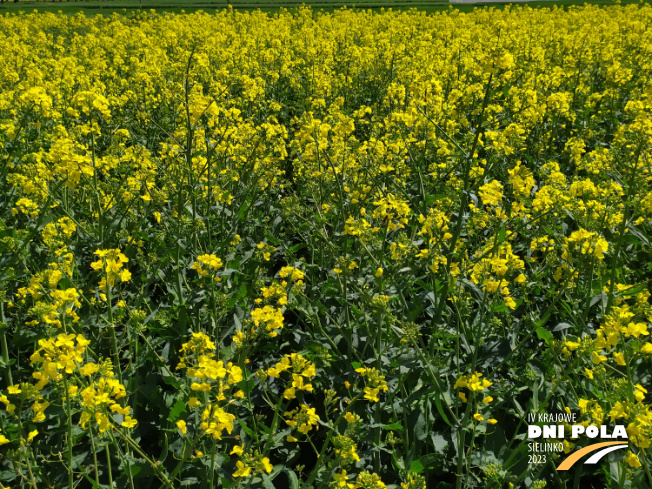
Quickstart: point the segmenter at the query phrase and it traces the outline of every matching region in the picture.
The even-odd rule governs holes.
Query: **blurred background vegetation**
[[[110,13],[133,9],[154,9],[174,13],[192,12],[200,10],[209,12],[230,6],[235,9],[248,10],[274,11],[284,7],[290,9],[308,5],[317,10],[330,11],[344,7],[363,9],[383,9],[404,10],[415,9],[428,12],[435,12],[452,8],[467,12],[488,6],[500,9],[515,2],[495,0],[466,3],[449,2],[444,0],[360,0],[356,1],[336,0],[285,0],[281,1],[275,0],[89,0],[60,0],[56,1],[28,0],[0,0],[0,12],[23,10],[31,11],[36,10],[70,13],[85,11],[89,13]],[[592,5],[636,4],[645,3],[638,0],[545,0],[526,2],[531,7],[558,7],[565,8],[587,4]]]

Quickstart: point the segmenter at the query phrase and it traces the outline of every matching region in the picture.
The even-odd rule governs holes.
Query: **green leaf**
[[[441,416],[448,425],[452,427],[452,425],[445,414],[441,403],[440,394],[441,393],[437,392],[434,397],[435,403],[437,410]]]
[[[253,431],[240,419],[238,417],[238,422],[244,431],[251,437],[255,437],[255,435]]]
[[[442,435],[438,434],[432,434],[431,437],[432,443],[433,441],[433,446],[438,453],[444,452],[448,445],[448,442]]]
[[[425,468],[432,468],[436,466],[437,462],[437,455],[433,453],[430,453],[425,455],[420,459],[419,463]]]
[[[229,276],[235,273],[243,274],[239,271],[231,268],[228,268],[226,269],[220,273],[219,272],[219,276]]]
[[[83,474],[86,479],[91,485],[92,489],[100,489],[100,487],[96,481],[91,478],[88,474],[85,473]]]
[[[289,468],[285,468],[284,472],[287,474],[290,489],[299,489],[299,480],[295,472]]]
[[[281,244],[281,241],[269,233],[265,233],[265,236],[270,243],[275,246],[277,246]]]
[[[550,317],[552,312],[549,307],[549,309],[544,313],[544,315],[539,321],[535,321],[535,325],[539,328],[545,324],[546,324]]]
[[[647,288],[646,284],[642,283],[641,284],[635,285],[621,292],[622,295],[626,297],[636,295],[646,290]]]
[[[424,413],[420,412],[415,425],[414,430],[415,437],[419,440],[424,440],[427,435],[425,425],[426,425],[425,420]]]
[[[464,288],[466,288],[473,296],[476,301],[481,302],[483,301],[483,293],[479,287],[474,283],[466,279],[461,279],[460,282]]]
[[[553,328],[553,332],[555,332],[571,328],[573,328],[573,325],[570,324],[565,322],[562,322],[558,324]]]
[[[245,202],[243,202],[237,212],[237,216],[242,220],[244,217],[247,210],[249,206],[249,199]]]
[[[553,340],[554,340],[554,336],[550,332],[545,329],[541,327],[536,328],[536,333],[539,338],[545,341],[546,345],[550,345]]]
[[[627,227],[631,234],[639,240],[639,242],[645,246],[649,246],[650,242],[647,236],[632,225],[628,225]]]
[[[300,243],[293,246],[289,249],[289,252],[294,253],[302,249],[307,247],[308,246],[304,243]]]
[[[186,412],[186,403],[182,399],[178,399],[170,411],[170,414],[168,418],[169,422],[175,422],[179,418],[181,414]]]
[[[265,488],[268,489],[276,489],[272,482],[266,474],[262,474],[263,483]]]
[[[410,473],[421,473],[425,468],[421,462],[422,461],[416,460],[411,463],[409,470]]]
[[[498,243],[501,243],[505,241],[506,237],[506,229],[504,225],[500,227],[498,238]]]
[[[141,472],[142,468],[141,466],[133,462],[129,463],[129,464],[125,463],[123,467],[123,472],[127,475],[128,475],[130,471],[132,477],[134,477],[139,473]]]
[[[237,384],[238,388],[247,394],[250,394],[253,390],[255,386],[255,381],[252,377],[247,379],[243,380]]]
[[[491,307],[491,311],[494,313],[501,313],[508,312],[509,310],[505,303],[500,303],[498,304],[493,304]]]

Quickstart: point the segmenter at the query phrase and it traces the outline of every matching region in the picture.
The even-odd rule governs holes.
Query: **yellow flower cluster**
[[[284,390],[283,397],[289,400],[296,398],[298,391],[312,392],[313,386],[309,382],[316,374],[315,364],[304,358],[301,354],[292,353],[285,356],[278,362],[274,366],[267,369],[266,375],[273,378],[281,378],[282,373],[286,371],[290,372],[292,376],[291,385]]]
[[[121,426],[131,429],[137,425],[137,421],[131,417],[131,406],[123,406],[117,401],[127,395],[125,387],[114,376],[110,363],[105,362],[101,367],[89,362],[79,369],[83,375],[89,377],[99,370],[100,378],[80,392],[82,406],[86,409],[81,413],[80,424],[83,428],[87,427],[89,421],[94,418],[101,434],[105,432],[111,428],[111,423],[106,410],[124,416]],[[71,395],[77,395],[76,386],[72,386],[68,389]]]
[[[646,321],[632,321],[636,315],[627,304],[618,307],[614,307],[604,318],[604,322],[598,330],[596,337],[596,347],[599,349],[607,349],[609,350],[617,345],[620,338],[627,338],[632,337],[636,338],[649,335],[648,329],[648,325]]]
[[[216,256],[212,254],[205,254],[197,257],[197,261],[194,262],[191,269],[196,270],[199,275],[203,276],[208,274],[210,272],[202,267],[205,266],[213,272],[217,271],[219,269],[223,266],[222,260]]]
[[[38,341],[39,349],[34,352],[30,358],[31,365],[39,365],[41,368],[33,373],[33,377],[38,381],[36,385],[37,390],[43,389],[50,381],[59,382],[63,379],[63,373],[70,375],[85,361],[83,355],[90,342],[83,335],[65,334],[61,334],[54,338],[42,339]]]
[[[311,408],[305,404],[301,404],[300,408],[289,411],[284,413],[284,417],[290,418],[285,421],[288,426],[296,429],[299,433],[306,434],[314,427],[318,430],[318,422],[321,418],[316,413],[315,408]],[[288,441],[297,441],[297,439],[293,437],[288,437]]]
[[[287,294],[287,288],[282,284],[274,283],[267,287],[261,287],[261,293],[264,299],[256,299],[256,303],[261,303],[265,300],[275,300],[279,306],[287,305],[288,301]]]
[[[304,273],[300,269],[290,266],[282,267],[279,273],[280,278],[284,279],[289,278],[293,281],[297,283],[297,285],[301,285],[305,277]]]
[[[365,379],[364,398],[373,402],[379,402],[379,396],[380,391],[386,392],[388,388],[385,378],[376,368],[371,368],[361,367],[354,370]]]
[[[467,388],[471,391],[480,391],[484,390],[494,384],[486,379],[480,379],[484,374],[476,372],[472,374],[461,375],[457,380],[454,386],[454,389]]]
[[[231,452],[231,454],[235,454],[242,458],[236,462],[236,470],[232,475],[233,477],[240,478],[244,478],[256,474],[270,473],[273,469],[273,467],[268,457],[265,457],[258,453],[249,452],[245,453],[242,447],[236,446]]]
[[[300,269],[289,266],[284,266],[279,272],[279,276],[282,280],[281,282],[273,281],[269,287],[261,287],[261,293],[263,297],[255,300],[256,304],[260,304],[264,301],[275,301],[280,306],[284,306],[288,304],[288,289],[295,289],[302,290],[304,287],[304,281],[305,275]],[[254,319],[254,315],[252,311],[252,319]],[[256,326],[260,325],[257,322]]]
[[[581,228],[580,230],[573,232],[569,237],[565,238],[566,244],[566,248],[562,254],[562,259],[567,260],[570,252],[577,250],[583,255],[591,254],[600,260],[604,260],[604,253],[608,251],[609,245],[606,240],[595,232],[589,232]]]
[[[355,462],[360,461],[360,457],[357,453],[357,444],[350,437],[343,435],[337,435],[333,440],[333,445],[335,449],[335,453],[341,465],[346,465]]]
[[[471,281],[476,284],[482,283],[484,291],[491,293],[500,292],[506,306],[511,309],[516,309],[516,303],[512,297],[509,289],[510,279],[513,283],[520,284],[526,281],[526,276],[519,271],[525,268],[525,263],[516,255],[512,253],[512,248],[510,243],[506,243],[499,246],[497,252],[492,253],[490,257],[486,258],[482,258],[474,264],[471,276]]]
[[[225,431],[230,435],[234,427],[235,415],[229,413],[217,403],[224,401],[231,402],[226,396],[230,394],[233,398],[241,398],[245,395],[240,391],[232,392],[232,387],[243,380],[243,369],[229,361],[226,365],[222,360],[216,360],[216,346],[205,333],[193,333],[190,341],[183,344],[180,351],[181,357],[176,369],[186,369],[186,374],[190,383],[190,390],[195,394],[188,399],[188,407],[193,408],[204,404],[205,408],[201,412],[201,429],[215,440],[221,440]],[[187,433],[187,422],[181,419],[176,425],[183,434]]]
[[[374,206],[376,206],[372,215],[376,219],[382,220],[385,223],[383,227],[391,231],[404,228],[408,221],[408,216],[411,211],[408,202],[390,193],[373,202]]]
[[[131,272],[123,267],[130,260],[118,249],[111,249],[101,250],[97,249],[94,253],[99,259],[91,263],[91,267],[96,271],[104,271],[105,275],[101,279],[99,283],[99,288],[104,292],[100,296],[103,301],[107,300],[106,292],[108,287],[114,287],[117,281],[128,282],[131,278]]]
[[[54,222],[48,223],[44,228],[41,234],[45,244],[51,247],[55,247],[62,246],[67,238],[69,238],[75,233],[77,228],[75,223],[69,217],[63,217]]]
[[[7,393],[11,398],[4,394],[0,395],[0,403],[4,404],[6,412],[11,415],[14,414],[18,404],[22,406],[27,401],[31,401],[32,403],[30,408],[34,415],[31,421],[35,423],[44,421],[46,418],[44,413],[51,403],[48,401],[43,401],[44,397],[40,390],[34,385],[27,383],[21,383],[23,384],[10,386],[7,389]]]
[[[270,261],[271,257],[271,253],[275,252],[276,248],[266,243],[262,242],[257,244],[257,248],[258,252],[262,258],[266,261]]]
[[[236,416],[225,411],[222,407],[215,405],[209,405],[201,412],[201,422],[200,426],[205,433],[216,440],[221,440],[225,430],[229,435],[233,430]]]
[[[37,204],[28,198],[22,198],[17,200],[15,204],[16,206],[13,210],[14,214],[20,212],[34,219],[39,213],[39,208]]]
[[[21,304],[25,304],[27,298],[31,297],[35,302],[29,313],[37,319],[27,322],[28,325],[36,326],[40,323],[61,328],[68,319],[74,323],[80,320],[76,309],[82,306],[79,300],[81,296],[80,291],[73,287],[62,289],[58,288],[61,282],[72,277],[74,256],[65,245],[53,250],[53,261],[49,262],[47,269],[37,272],[30,277],[28,286],[18,288],[17,295]]]
[[[281,309],[267,305],[261,308],[256,308],[251,311],[251,317],[257,329],[261,324],[265,324],[265,329],[268,333],[269,337],[274,337],[278,335],[278,330],[283,329],[284,317]]]
[[[277,336],[284,326],[283,306],[288,305],[288,295],[292,289],[303,290],[305,285],[304,282],[305,275],[300,269],[290,266],[284,266],[279,272],[279,277],[284,280],[280,282],[274,281],[269,286],[260,288],[262,298],[257,298],[254,302],[259,305],[265,301],[276,302],[277,307],[268,304],[261,307],[255,308],[250,312],[253,325],[249,330],[238,330],[232,339],[236,345],[241,345],[245,340],[255,338],[260,335],[262,335],[272,338]]]
[[[493,206],[499,206],[503,196],[503,186],[498,180],[494,180],[480,187],[479,194],[481,198],[484,205]]]
[[[348,478],[346,470],[342,470],[339,474],[336,473],[333,477],[333,482],[330,487],[336,488],[359,489],[384,489],[387,487],[376,473],[370,473],[366,471],[359,473],[354,482],[348,482]]]
[[[34,392],[31,396],[35,401],[32,409],[35,413],[34,422],[43,421],[45,417],[43,412],[49,403],[39,403],[43,396],[36,394],[45,388],[50,382],[63,383],[67,390],[66,395],[74,399],[81,397],[80,403],[83,409],[80,419],[81,428],[87,428],[90,420],[94,418],[101,434],[113,427],[108,411],[125,416],[121,426],[132,429],[138,422],[130,416],[131,407],[122,405],[116,401],[128,396],[125,387],[116,377],[110,361],[101,359],[99,364],[86,359],[86,348],[91,342],[81,335],[69,334],[61,334],[56,337],[39,340],[39,348],[30,357],[31,365],[40,367],[32,375],[38,381],[33,387]]]

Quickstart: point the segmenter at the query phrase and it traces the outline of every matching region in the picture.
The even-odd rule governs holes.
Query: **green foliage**
[[[650,407],[650,263],[652,112],[650,6],[586,8],[478,10],[471,15],[339,10],[329,15],[304,8],[270,14],[233,11],[183,16],[142,12],[104,17],[23,14],[0,17],[5,64],[0,70],[0,467],[1,487],[256,487],[324,488],[525,487],[649,487],[652,414]],[[626,425],[630,446],[597,465],[579,465],[570,473],[556,470],[565,454],[552,452],[532,463],[527,438],[528,414],[575,413],[580,424]],[[565,453],[593,442],[583,437],[564,441]]]

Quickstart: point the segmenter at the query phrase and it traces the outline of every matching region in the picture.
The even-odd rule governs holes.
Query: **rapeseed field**
[[[652,7],[642,6],[477,9],[466,15],[454,9],[437,13],[350,10],[321,13],[311,10],[162,14],[151,11],[98,16],[19,12],[0,18],[0,488],[353,488],[646,488],[652,486],[651,462],[652,288]],[[620,443],[610,455],[563,469],[597,442]]]

